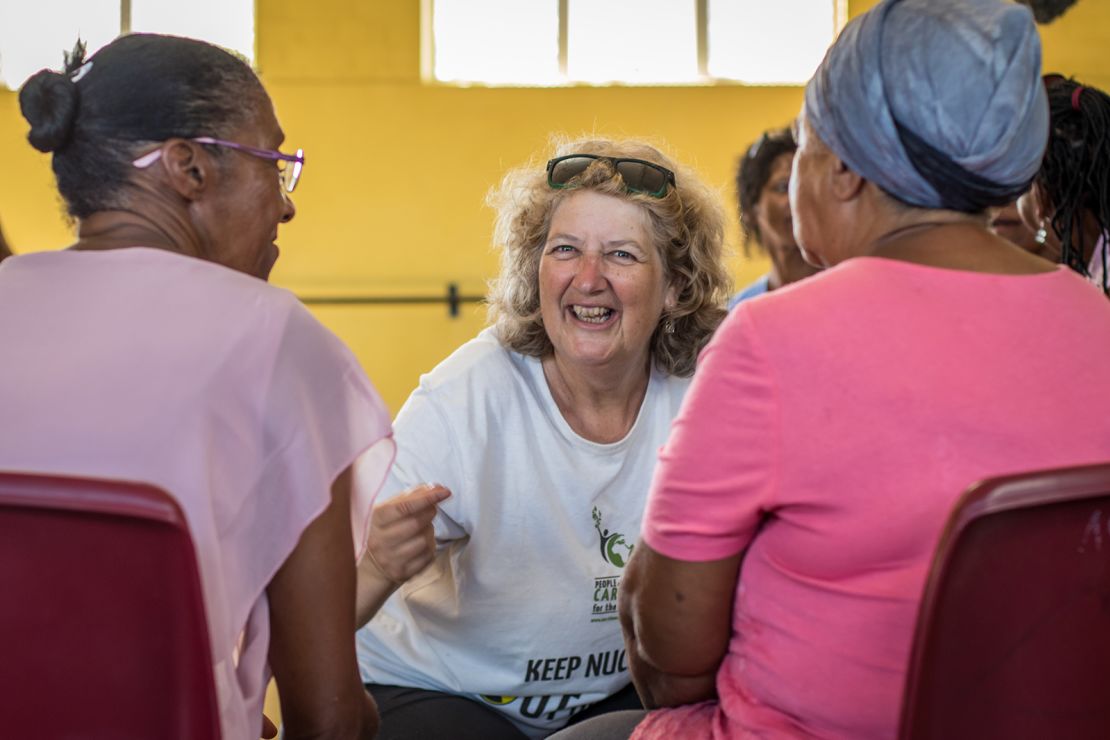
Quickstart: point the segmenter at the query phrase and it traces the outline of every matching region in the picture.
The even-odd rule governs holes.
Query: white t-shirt
[[[635,425],[624,439],[612,444],[596,444],[577,435],[561,415],[545,381],[540,361],[502,348],[492,329],[486,329],[425,376],[395,419],[397,458],[382,492],[382,501],[421,482],[437,482],[450,488],[454,495],[443,503],[434,524],[441,551],[431,566],[404,585],[357,636],[360,669],[364,682],[415,687],[464,695],[501,711],[531,737],[540,737],[565,725],[572,715],[626,687],[630,681],[616,609],[618,583],[638,533],[656,457],[690,381],[653,371]]]

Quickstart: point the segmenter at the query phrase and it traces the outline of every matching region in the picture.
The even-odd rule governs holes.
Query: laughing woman
[[[382,498],[432,480],[453,491],[433,521],[438,553],[432,565],[406,582],[358,637],[361,671],[383,714],[382,737],[518,738],[543,736],[580,717],[639,704],[630,684],[616,612],[616,590],[639,528],[654,459],[688,386],[698,353],[723,317],[729,282],[722,261],[723,215],[717,199],[692,173],[643,143],[587,140],[563,143],[548,164],[511,171],[490,200],[497,212],[496,240],[502,251],[502,268],[489,299],[492,325],[425,376],[396,419],[398,457]],[[401,553],[372,545],[370,564],[395,574]]]

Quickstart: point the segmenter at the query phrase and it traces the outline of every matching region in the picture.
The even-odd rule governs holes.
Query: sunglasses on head
[[[556,189],[571,187],[571,180],[586,171],[593,162],[600,160],[608,162],[621,177],[627,191],[634,193],[640,193],[657,198],[665,197],[668,185],[676,186],[675,176],[672,171],[659,165],[641,159],[603,156],[590,154],[571,154],[551,159],[547,164],[547,178],[549,186]]]

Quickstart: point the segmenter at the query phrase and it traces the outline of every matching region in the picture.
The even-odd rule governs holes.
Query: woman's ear
[[[853,200],[859,196],[863,189],[866,181],[860,175],[850,168],[837,156],[829,150],[828,154],[830,158],[828,165],[828,175],[830,179],[830,191],[835,198],[843,202]]]
[[[1044,188],[1039,183],[1034,182],[1030,189],[1030,194],[1032,208],[1034,217],[1038,225],[1043,225],[1050,222],[1055,210]]]
[[[159,164],[166,176],[168,184],[180,195],[188,201],[197,200],[205,190],[211,187],[211,181],[215,174],[215,163],[209,154],[197,143],[181,139],[171,139],[163,144],[162,153]]]
[[[664,311],[671,311],[677,306],[679,290],[673,277],[666,285],[664,296]]]

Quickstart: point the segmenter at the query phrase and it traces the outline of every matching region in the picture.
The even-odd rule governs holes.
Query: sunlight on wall
[[[554,84],[560,81],[558,38],[558,0],[434,0],[434,73],[437,81],[480,81],[496,84],[520,83],[525,84]],[[507,28],[518,30],[506,34]]]
[[[821,59],[843,20],[846,0],[776,0],[775,4],[752,0],[706,0],[705,17],[700,19],[695,0],[566,0],[562,4],[555,0],[422,0],[432,18],[433,76],[438,81],[455,83],[537,85],[574,84],[706,84],[716,79],[761,84],[804,84]],[[565,10],[565,75],[560,70],[560,7]],[[699,67],[699,22],[705,25],[705,71]]]
[[[90,52],[110,41],[119,33],[120,23],[119,0],[41,0],[37,2],[10,2],[0,2],[0,84],[12,89],[18,88],[29,76],[43,68],[60,69],[63,62],[63,51],[71,50],[79,36],[86,41]]]
[[[136,32],[162,33],[198,38],[237,52],[249,60],[253,60],[255,55],[255,17],[253,0],[191,0],[187,2],[168,2],[164,0],[131,0],[131,31]]]
[[[695,13],[695,4],[691,2],[671,2],[667,0],[568,0],[568,78],[597,84],[612,81],[635,83],[663,83],[688,82],[698,79]]]
[[[70,51],[79,37],[84,41],[90,54],[117,36],[121,29],[121,0],[3,0],[0,4],[0,84],[15,90],[32,74],[43,68],[61,69],[64,51]],[[235,51],[250,60],[254,58],[255,29],[253,0],[192,0],[188,3],[171,3],[164,0],[130,0],[129,28],[136,32],[166,33],[203,39]]]
[[[812,75],[838,31],[835,4],[825,0],[777,0],[773,2],[745,2],[741,0],[709,0],[709,72],[713,77],[738,80],[753,84],[804,84]]]

